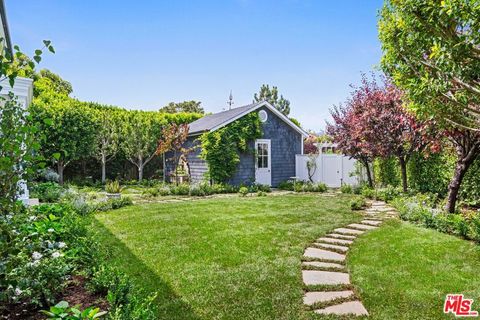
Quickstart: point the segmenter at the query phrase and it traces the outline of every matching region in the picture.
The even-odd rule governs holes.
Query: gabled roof
[[[189,124],[189,135],[196,135],[210,131],[214,131],[228,124],[261,107],[265,107],[271,111],[298,132],[307,138],[308,134],[305,131],[296,125],[289,119],[269,103],[265,101],[263,101],[221,112],[203,117]]]

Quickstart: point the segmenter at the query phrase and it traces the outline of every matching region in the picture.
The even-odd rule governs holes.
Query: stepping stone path
[[[306,248],[302,265],[302,279],[307,289],[304,298],[304,304],[311,310],[318,314],[345,316],[343,315],[368,316],[368,312],[363,305],[358,294],[353,291],[348,271],[345,265],[345,259],[350,246],[356,238],[366,232],[376,229],[382,224],[383,220],[397,217],[397,212],[383,201],[372,201],[369,208],[364,212],[365,219],[358,223],[353,223],[341,228],[337,228],[325,236],[315,240],[312,246]],[[322,290],[309,290],[309,286],[313,286]]]

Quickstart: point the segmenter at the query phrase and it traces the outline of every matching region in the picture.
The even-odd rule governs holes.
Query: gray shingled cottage
[[[256,183],[270,185],[275,187],[281,182],[295,176],[295,155],[303,153],[303,139],[309,135],[267,102],[259,102],[214,114],[208,115],[191,123],[189,127],[189,137],[186,142],[186,147],[198,146],[194,151],[187,155],[186,162],[192,183],[204,181],[208,167],[207,162],[200,158],[201,151],[198,139],[202,133],[214,131],[252,112],[258,112],[262,125],[262,138],[249,142],[249,149],[255,149],[256,153],[240,154],[240,162],[234,175],[229,183],[235,185]]]

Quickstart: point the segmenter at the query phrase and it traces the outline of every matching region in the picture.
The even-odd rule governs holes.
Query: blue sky
[[[208,112],[217,112],[225,108],[230,90],[233,90],[235,106],[249,104],[263,82],[278,86],[281,93],[291,101],[291,115],[299,120],[306,129],[321,130],[329,116],[328,109],[342,101],[349,95],[349,84],[358,82],[362,71],[369,72],[378,65],[381,54],[376,28],[378,11],[383,3],[379,0],[362,1],[292,0],[263,1],[259,0],[189,1],[178,0],[160,1],[85,0],[81,1],[49,0],[5,0],[13,42],[29,53],[41,46],[42,39],[50,39],[58,52],[54,55],[47,55],[41,65],[59,74],[73,84],[75,98],[116,105],[132,109],[155,110],[171,101],[199,100]]]

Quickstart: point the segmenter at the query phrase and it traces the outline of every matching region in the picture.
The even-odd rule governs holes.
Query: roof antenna
[[[229,106],[229,110],[231,110],[233,103],[234,105],[232,91],[231,89],[229,97],[229,101],[227,103]]]

